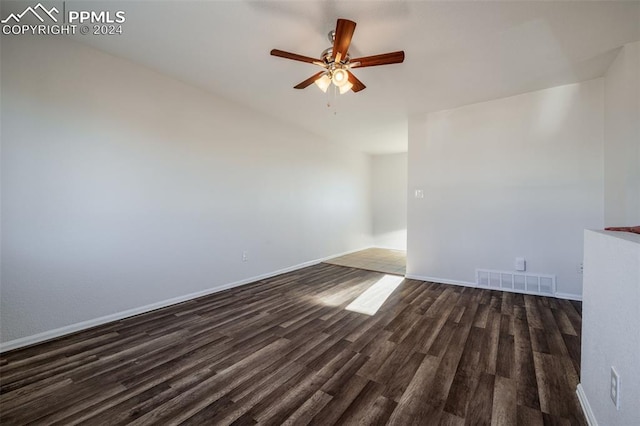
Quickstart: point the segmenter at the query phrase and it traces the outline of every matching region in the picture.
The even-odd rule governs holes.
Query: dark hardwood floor
[[[405,280],[372,317],[343,309],[384,274],[332,265],[322,264],[99,327],[46,343],[2,354],[0,358],[0,424],[133,424],[212,424],[279,424],[508,425],[586,425],[575,394],[579,371],[581,317],[579,304],[557,299]]]

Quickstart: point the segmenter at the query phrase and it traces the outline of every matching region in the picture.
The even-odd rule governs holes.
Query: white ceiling
[[[124,2],[84,2],[93,10],[125,10],[126,18],[123,36],[75,36],[81,41],[111,54],[134,61],[280,119],[359,150],[374,153],[399,152],[407,149],[407,116],[440,110],[602,76],[622,44],[640,39],[640,2],[515,2],[328,1],[324,1]],[[293,90],[293,86],[319,70],[313,65],[269,56],[272,47],[317,58],[329,44],[325,34],[334,28],[338,16],[358,22],[351,49],[352,56],[364,56],[404,49],[406,56],[404,64],[358,69],[354,73],[368,86],[365,91],[338,96],[332,108],[327,107],[327,96],[313,85],[304,90]],[[67,9],[79,3],[67,1]]]

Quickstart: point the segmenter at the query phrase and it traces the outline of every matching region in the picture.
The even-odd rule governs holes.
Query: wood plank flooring
[[[363,250],[326,260],[325,263],[362,269],[390,274],[400,275],[404,276],[406,272],[406,251],[400,250],[381,248],[376,247]]]
[[[384,274],[321,263],[311,267],[113,323],[39,345],[0,355],[0,421],[3,425],[66,424],[108,425],[122,424],[249,425],[356,424],[371,425],[586,425],[575,394],[579,373],[581,320],[579,304],[564,300],[405,280],[373,316],[347,311],[345,307]]]

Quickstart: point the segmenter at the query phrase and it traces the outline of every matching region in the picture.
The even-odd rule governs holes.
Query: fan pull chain
[[[331,109],[332,107],[333,109],[333,115],[337,115],[336,107],[336,103],[338,96],[338,88],[333,85],[331,85],[329,89],[328,91],[327,89],[327,108]]]
[[[327,97],[327,108],[331,108],[332,104],[331,100],[332,96],[331,95],[333,91],[334,93],[333,86],[334,85],[330,85],[329,90],[326,91]]]

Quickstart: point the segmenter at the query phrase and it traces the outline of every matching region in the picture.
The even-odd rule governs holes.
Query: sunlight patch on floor
[[[338,291],[336,291],[333,289],[329,290],[313,297],[314,302],[319,303],[325,306],[336,307],[342,305],[353,298],[356,291],[357,293],[357,289],[352,288],[349,288]]]
[[[400,276],[392,275],[386,275],[370,287],[344,309],[351,311],[368,315],[374,315],[379,309],[391,294],[400,284],[404,278]]]

